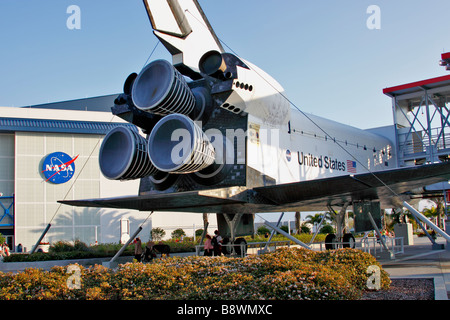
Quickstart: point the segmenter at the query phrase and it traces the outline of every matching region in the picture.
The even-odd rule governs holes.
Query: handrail
[[[241,257],[243,257],[248,253],[246,253],[249,248],[263,248],[269,242],[269,246],[274,246],[275,248],[278,246],[286,246],[290,247],[291,240],[286,240],[284,241],[260,242],[253,242],[237,244],[227,243],[229,244],[222,244],[222,247],[226,247],[231,249],[230,252],[233,253],[234,249],[236,246],[240,246],[240,253]],[[206,245],[202,244],[204,245],[196,245],[195,247],[195,251],[197,256],[200,255],[201,250]]]

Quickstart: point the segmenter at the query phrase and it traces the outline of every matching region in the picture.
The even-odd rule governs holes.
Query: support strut
[[[276,226],[264,219],[265,220],[264,224],[269,227],[273,229],[286,237],[290,240],[294,242],[307,249],[311,249],[310,247],[296,238],[292,236]]]
[[[265,246],[261,251],[263,252],[267,252],[269,245],[272,240],[273,237],[275,233],[275,231],[276,230],[272,229],[270,236],[268,240],[268,241]],[[281,221],[284,215],[284,212],[282,212],[280,216],[276,226],[279,227],[281,223]]]
[[[411,213],[412,214],[432,229],[437,233],[441,235],[442,237],[446,239],[447,243],[450,243],[450,236],[444,231],[428,219],[424,215],[419,212],[413,207],[408,203],[405,201],[403,201],[402,205],[408,209]]]

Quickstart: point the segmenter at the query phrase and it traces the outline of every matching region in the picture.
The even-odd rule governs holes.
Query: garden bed
[[[390,287],[387,289],[376,291],[367,291],[363,293],[361,300],[385,300],[389,301],[408,300],[435,300],[435,292],[434,283],[433,279],[423,278],[419,278],[417,279],[392,279]]]
[[[67,267],[54,267],[50,272],[32,268],[16,274],[0,273],[0,299],[24,300],[28,299],[123,300],[134,299],[138,300],[167,299],[200,300],[260,300],[265,299],[300,300],[351,300],[360,299],[367,288],[367,268],[372,265],[380,267],[381,284],[383,291],[389,288],[390,280],[387,274],[371,255],[354,249],[344,249],[322,252],[318,252],[295,248],[285,248],[269,254],[241,258],[217,257],[193,257],[159,259],[150,264],[134,263],[126,263],[113,270],[97,265],[87,268],[79,266],[80,289],[70,289],[66,283],[71,275],[67,273]]]

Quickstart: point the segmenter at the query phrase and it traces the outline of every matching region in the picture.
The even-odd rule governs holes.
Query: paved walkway
[[[424,237],[414,237],[414,245],[405,246],[404,254],[396,254],[394,259],[390,259],[385,257],[376,259],[382,264],[384,270],[386,270],[392,278],[434,278],[435,282],[436,295],[436,299],[443,300],[447,300],[450,295],[450,245],[447,245],[445,239],[438,237],[436,243],[445,245],[445,249],[432,250],[432,245],[428,238]]]

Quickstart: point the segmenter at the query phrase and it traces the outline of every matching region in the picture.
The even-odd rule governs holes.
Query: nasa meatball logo
[[[43,162],[42,167],[42,172],[46,180],[52,183],[56,184],[60,184],[64,183],[68,181],[73,177],[75,170],[75,163],[74,163],[78,156],[71,158],[68,154],[61,152],[55,152],[46,156]]]
[[[289,163],[291,160],[291,153],[289,149],[287,150],[286,151],[286,158]]]

